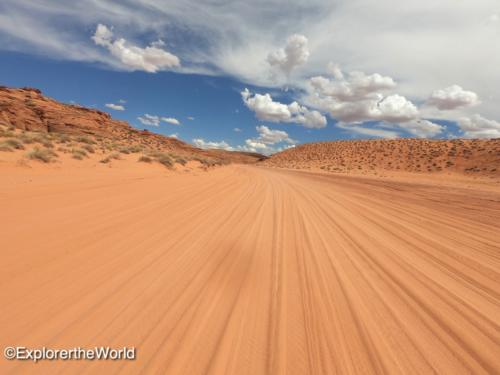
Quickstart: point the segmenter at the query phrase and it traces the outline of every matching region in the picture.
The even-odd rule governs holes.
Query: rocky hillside
[[[450,172],[473,175],[500,176],[500,139],[484,140],[466,140],[462,139],[444,140],[400,139],[390,140],[338,141],[306,144],[295,147],[276,154],[263,162],[266,166],[302,169],[319,169],[330,172],[353,173],[385,172],[389,171],[398,172],[416,172],[427,173]]]
[[[39,89],[29,88],[16,89],[0,86],[0,125],[30,132],[53,133],[73,135],[92,136],[117,142],[124,145],[139,147],[166,152],[174,152],[183,156],[207,158],[219,163],[237,162],[242,163],[252,163],[262,158],[262,155],[214,150],[202,150],[179,140],[150,132],[146,130],[138,130],[130,126],[127,122],[113,119],[109,114],[101,111],[80,106],[62,103],[44,96]]]

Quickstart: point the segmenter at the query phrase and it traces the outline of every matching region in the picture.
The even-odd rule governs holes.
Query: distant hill
[[[176,139],[153,133],[147,130],[139,130],[130,126],[127,122],[113,119],[108,113],[94,109],[90,109],[77,105],[62,103],[43,95],[40,90],[33,88],[23,88],[19,89],[0,86],[0,125],[8,126],[27,131],[36,131],[46,133],[62,133],[74,135],[89,135],[113,140],[131,145],[147,147],[151,149],[196,157],[209,158],[222,163],[234,162],[241,163],[252,163],[264,158],[261,154],[256,154],[224,151],[220,150],[203,150]]]
[[[500,177],[500,139],[484,140],[468,140],[462,139],[444,140],[399,139],[395,140],[370,140],[325,142],[300,145],[273,155],[262,163],[264,165],[285,168],[308,169],[319,169],[331,172],[358,172],[363,173],[392,171],[429,173],[450,172],[473,175],[480,175]]]

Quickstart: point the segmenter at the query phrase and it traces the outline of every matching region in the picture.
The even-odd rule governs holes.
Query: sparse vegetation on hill
[[[324,171],[335,173],[360,173],[399,172],[430,173],[448,172],[468,174],[478,174],[490,176],[499,176],[500,164],[500,139],[484,140],[468,140],[462,139],[442,140],[402,139],[391,140],[340,141],[315,143],[301,145],[276,154],[262,163],[268,166],[299,169],[320,169]]]

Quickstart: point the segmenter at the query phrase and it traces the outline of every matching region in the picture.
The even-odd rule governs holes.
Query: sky
[[[206,0],[125,0],[121,1],[87,0],[72,2],[61,0],[3,0],[0,4],[0,85],[39,88],[45,94],[58,100],[104,110],[136,127],[175,137],[200,147],[259,152],[269,154],[306,142],[351,139],[410,137],[429,138],[500,138],[500,3],[496,0],[423,0],[411,3],[392,0],[331,0],[289,1],[267,0],[242,1]]]

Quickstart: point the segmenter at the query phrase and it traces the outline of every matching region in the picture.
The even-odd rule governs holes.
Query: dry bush
[[[160,153],[156,156],[156,160],[160,163],[168,168],[172,168],[174,163],[173,160],[169,154],[165,153]]]
[[[78,136],[80,137],[76,137],[75,140],[76,142],[88,144],[95,144],[96,142],[94,140],[87,136]]]
[[[154,160],[150,157],[145,155],[143,155],[138,159],[139,162],[143,162],[150,163]]]
[[[22,150],[24,149],[24,145],[19,140],[12,138],[8,138],[10,139],[7,139],[3,142],[5,145],[14,149]]]
[[[118,152],[113,152],[105,158],[101,160],[100,161],[100,162],[105,164],[111,162],[113,160],[118,160],[122,158]]]
[[[73,149],[71,150],[72,156],[73,158],[78,160],[82,160],[86,157],[88,156],[86,151],[82,149]]]
[[[90,153],[95,153],[95,150],[93,146],[89,144],[85,144],[81,146],[81,148]]]
[[[57,158],[57,154],[51,150],[46,148],[42,148],[36,147],[31,150],[27,152],[26,156],[30,159],[34,160],[38,160],[46,163],[51,162],[56,156]]]

